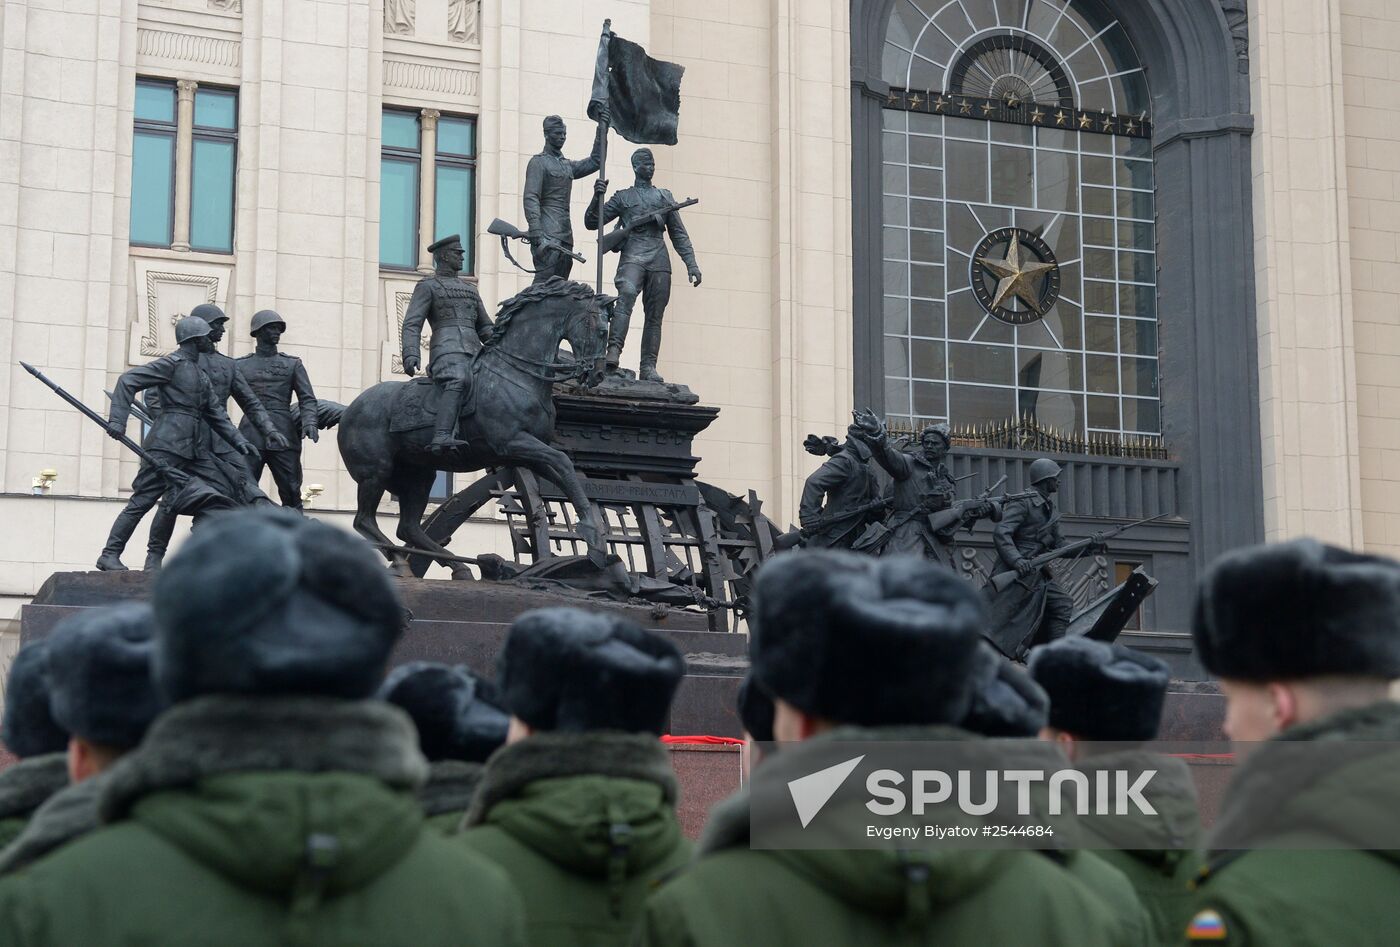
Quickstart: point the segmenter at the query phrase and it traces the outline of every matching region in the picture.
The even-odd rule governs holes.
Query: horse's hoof
[[[412,571],[407,561],[403,560],[396,560],[390,566],[390,573],[398,577],[405,578],[409,578],[413,577]]]
[[[451,568],[451,575],[453,580],[462,581],[475,581],[475,576],[469,567],[460,564]]]

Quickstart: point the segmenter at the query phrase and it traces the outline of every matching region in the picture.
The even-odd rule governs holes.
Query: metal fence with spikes
[[[1066,431],[1044,423],[1030,414],[997,422],[987,422],[953,427],[951,433],[953,446],[1110,457],[1158,460],[1171,460],[1165,441],[1157,435],[1112,434],[1101,432]],[[916,439],[923,428],[895,424],[890,427],[891,433]]]

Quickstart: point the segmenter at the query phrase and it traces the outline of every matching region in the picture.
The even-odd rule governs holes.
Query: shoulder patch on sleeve
[[[1193,916],[1187,927],[1186,934],[1187,940],[1193,942],[1224,942],[1230,938],[1224,919],[1219,912],[1211,909],[1205,909]]]

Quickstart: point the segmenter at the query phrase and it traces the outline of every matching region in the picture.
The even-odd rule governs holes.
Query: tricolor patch
[[[1215,910],[1203,910],[1193,917],[1187,929],[1187,939],[1193,941],[1224,941],[1227,937],[1227,931],[1222,917]]]

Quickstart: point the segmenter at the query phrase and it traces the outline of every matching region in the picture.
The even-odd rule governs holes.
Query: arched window
[[[883,47],[882,77],[891,87],[882,111],[884,407],[891,424],[917,426],[946,419],[960,428],[1028,417],[1065,433],[1100,440],[1160,438],[1152,125],[1145,73],[1119,21],[1095,18],[1066,0],[894,0]]]

